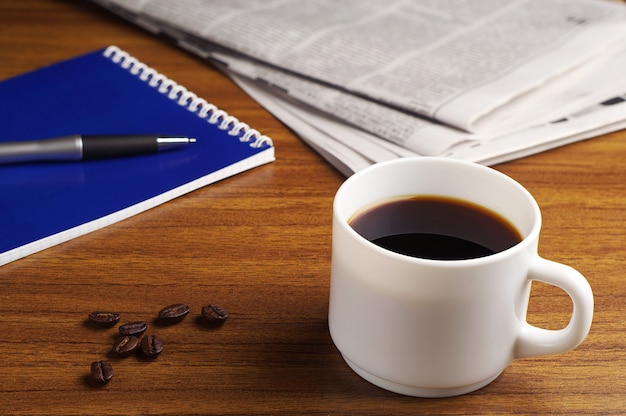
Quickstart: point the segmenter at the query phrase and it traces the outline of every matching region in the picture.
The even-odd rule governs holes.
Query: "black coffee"
[[[463,200],[434,196],[416,196],[399,199],[389,200],[355,215],[349,222],[353,229],[370,241],[384,248],[402,254],[415,257],[438,260],[461,260],[487,256],[508,249],[521,241],[521,235],[506,219],[484,207]]]

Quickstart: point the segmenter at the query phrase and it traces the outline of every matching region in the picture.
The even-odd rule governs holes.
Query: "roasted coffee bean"
[[[139,335],[144,332],[147,328],[147,323],[143,321],[137,321],[133,322],[127,323],[119,327],[119,332],[123,335]]]
[[[189,306],[182,304],[174,304],[166,307],[161,310],[158,315],[160,320],[165,323],[176,323],[181,321],[188,314],[190,310]]]
[[[115,325],[120,319],[120,313],[115,312],[101,311],[93,311],[88,316],[88,320],[91,322],[101,326],[109,327]]]
[[[139,341],[137,337],[133,335],[129,335],[121,338],[115,343],[113,348],[114,352],[120,356],[127,356],[131,354],[136,351],[139,346]]]
[[[163,351],[164,347],[163,343],[157,336],[153,335],[147,335],[142,338],[141,343],[141,350],[146,356],[151,357],[155,357],[159,355]]]
[[[91,376],[93,380],[103,384],[108,383],[112,378],[114,374],[113,369],[111,365],[108,361],[95,361],[91,363]]]
[[[210,304],[203,307],[201,311],[202,316],[205,320],[211,324],[216,325],[221,325],[229,318],[229,313],[225,310],[215,305]]]

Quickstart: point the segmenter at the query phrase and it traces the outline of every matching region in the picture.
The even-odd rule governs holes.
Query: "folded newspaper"
[[[175,40],[178,45],[206,59],[228,74],[240,87],[297,133],[300,137],[346,175],[383,160],[414,155],[447,156],[491,165],[625,128],[626,123],[626,4],[601,0],[389,0],[382,5],[378,0],[237,0],[205,1],[193,0],[91,0],[152,32]]]

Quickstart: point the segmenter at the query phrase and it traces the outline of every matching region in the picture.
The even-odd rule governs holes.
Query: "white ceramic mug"
[[[350,367],[368,381],[390,391],[419,397],[443,397],[464,394],[483,387],[495,379],[514,359],[565,352],[579,345],[589,332],[593,314],[593,295],[587,280],[571,267],[541,258],[537,252],[541,215],[537,203],[527,190],[508,176],[481,165],[444,158],[404,158],[374,165],[349,177],[336,193],[333,210],[332,262],[329,315],[329,328],[333,341]],[[429,260],[399,254],[380,247],[359,235],[349,224],[350,217],[361,209],[392,196],[437,195],[456,198],[482,205],[509,220],[522,235],[522,241],[509,249],[484,257],[466,260]],[[525,321],[532,280],[541,281],[561,288],[572,298],[573,310],[569,324],[562,330],[546,330],[531,325]]]

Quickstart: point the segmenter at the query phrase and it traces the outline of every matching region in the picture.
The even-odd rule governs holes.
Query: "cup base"
[[[475,383],[459,387],[447,388],[437,388],[417,387],[393,382],[379,377],[368,372],[357,366],[349,360],[343,357],[346,362],[352,370],[360,376],[371,383],[379,387],[392,392],[410,396],[425,398],[442,398],[463,395],[479,389],[487,385],[496,379],[501,373]]]

